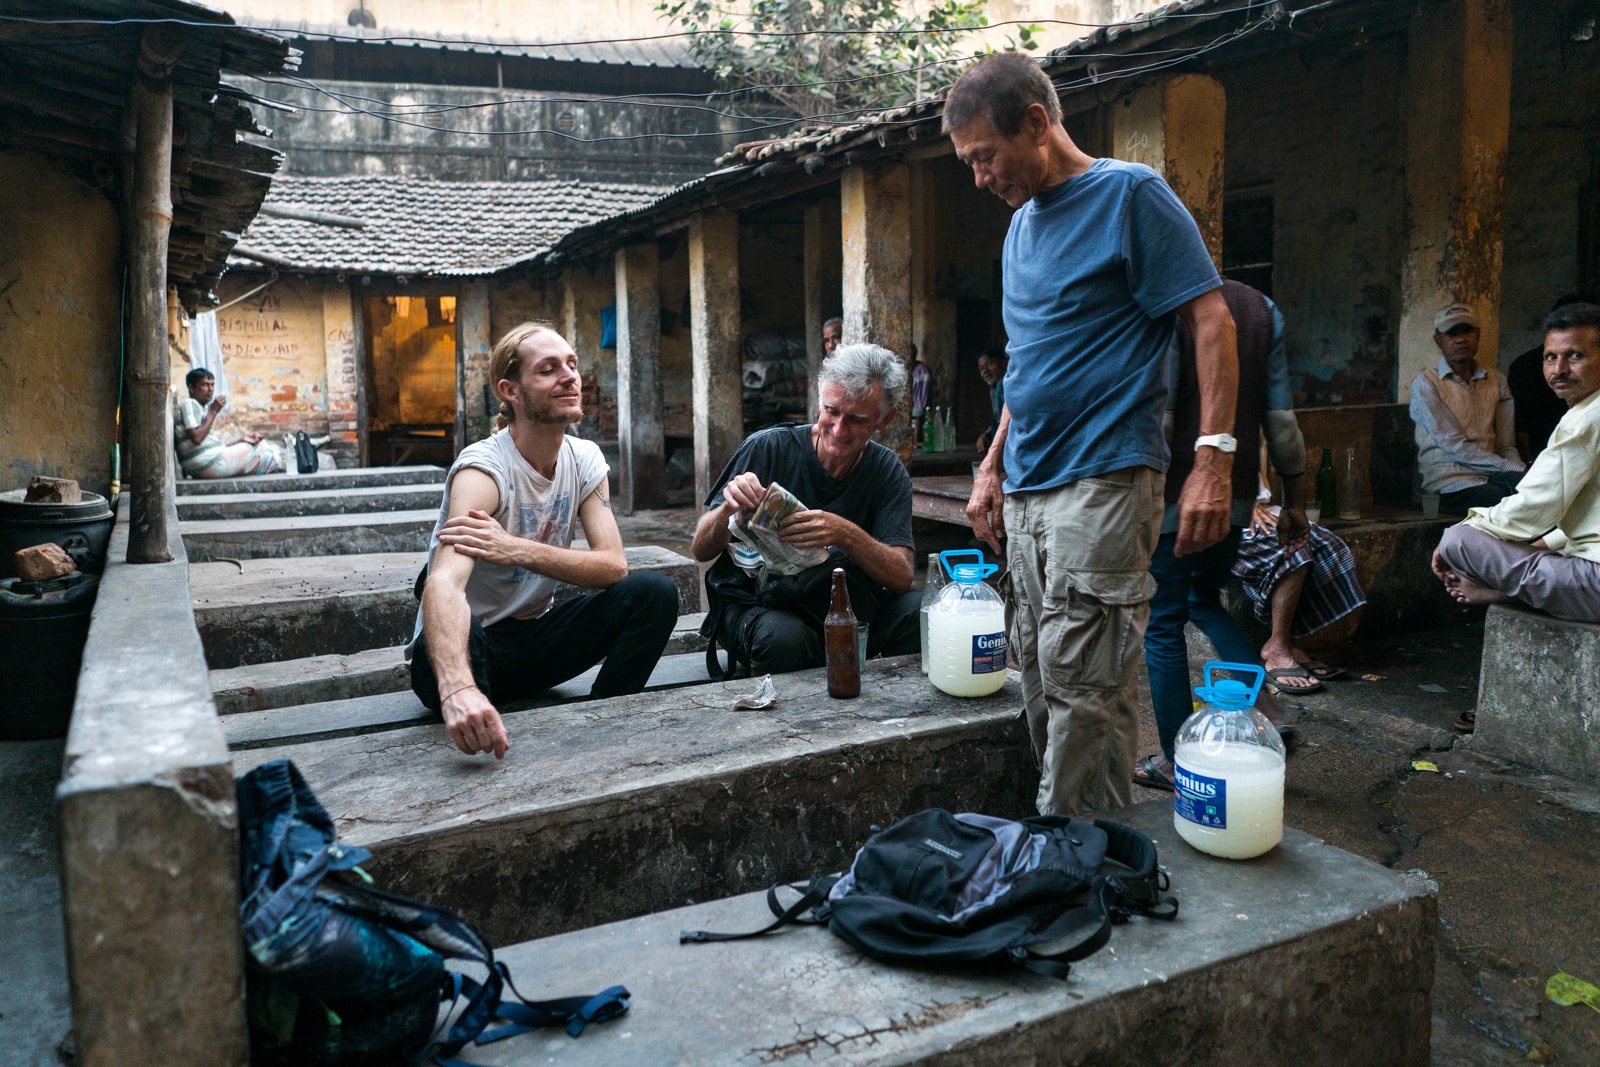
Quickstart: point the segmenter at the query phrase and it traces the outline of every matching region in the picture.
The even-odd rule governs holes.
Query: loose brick
[[[82,499],[79,483],[71,479],[64,479],[45,476],[35,476],[30,478],[25,491],[24,501],[31,503],[79,503]]]
[[[61,547],[52,542],[20,549],[14,553],[14,566],[19,579],[25,582],[37,582],[57,578],[71,573],[77,569],[75,562]]]

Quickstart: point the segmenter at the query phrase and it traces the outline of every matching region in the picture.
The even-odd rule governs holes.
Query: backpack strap
[[[739,933],[721,933],[709,931],[680,931],[680,943],[732,941],[762,936],[790,923],[817,925],[824,921],[819,912],[825,904],[832,889],[839,879],[835,874],[814,877],[800,898],[792,905],[786,908],[780,903],[777,890],[784,888],[798,890],[799,886],[776,884],[769,888],[767,898],[769,908],[776,917],[774,922],[758,930]]]
[[[1179,903],[1175,897],[1164,892],[1171,886],[1167,871],[1159,866],[1155,844],[1144,833],[1108,820],[1095,820],[1095,825],[1106,833],[1108,840],[1107,857],[1129,868],[1130,874],[1108,874],[1097,877],[1096,884],[1103,883],[1112,893],[1108,903],[1113,922],[1122,923],[1132,914],[1163,921],[1173,921],[1178,915]]]

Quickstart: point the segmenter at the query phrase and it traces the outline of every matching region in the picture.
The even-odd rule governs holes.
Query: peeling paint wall
[[[228,380],[228,405],[218,426],[226,437],[248,432],[281,435],[303,429],[314,437],[328,432],[327,377],[328,373],[327,332],[324,320],[324,282],[319,279],[281,278],[265,290],[219,312],[217,319],[223,364]],[[230,274],[219,287],[218,294],[224,304],[260,285],[264,277]]]
[[[1273,290],[1286,319],[1286,346],[1297,406],[1375,404],[1393,400],[1401,265],[1404,253],[1404,38],[1389,38],[1355,49],[1298,50],[1220,75],[1227,89],[1226,188],[1269,190],[1275,206]]]
[[[1512,106],[1501,295],[1502,363],[1542,342],[1541,321],[1557,297],[1589,287],[1588,297],[1600,296],[1600,277],[1585,276],[1582,254],[1594,255],[1595,222],[1600,220],[1600,84],[1600,39],[1570,40],[1571,16],[1586,6],[1578,0],[1528,0],[1513,6]]]
[[[33,474],[75,478],[85,489],[105,495],[111,486],[109,448],[112,442],[118,389],[121,282],[119,220],[114,204],[39,156],[19,151],[0,153],[0,299],[0,453],[0,491],[23,487]]]

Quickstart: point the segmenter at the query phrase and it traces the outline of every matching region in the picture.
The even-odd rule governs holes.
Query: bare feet
[[[1479,584],[1457,574],[1452,574],[1453,580],[1445,580],[1446,592],[1460,603],[1470,605],[1486,605],[1508,601],[1510,598],[1497,590]]]

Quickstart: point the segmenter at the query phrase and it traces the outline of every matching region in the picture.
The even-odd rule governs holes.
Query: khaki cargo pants
[[[1148,570],[1162,518],[1164,476],[1149,467],[1131,467],[1044,491],[1007,494],[1004,513],[1008,543],[1007,617],[1033,750],[1042,773],[1036,806],[1041,814],[1103,812],[1131,804],[1131,773],[1138,737],[1137,671],[1155,583]]]

